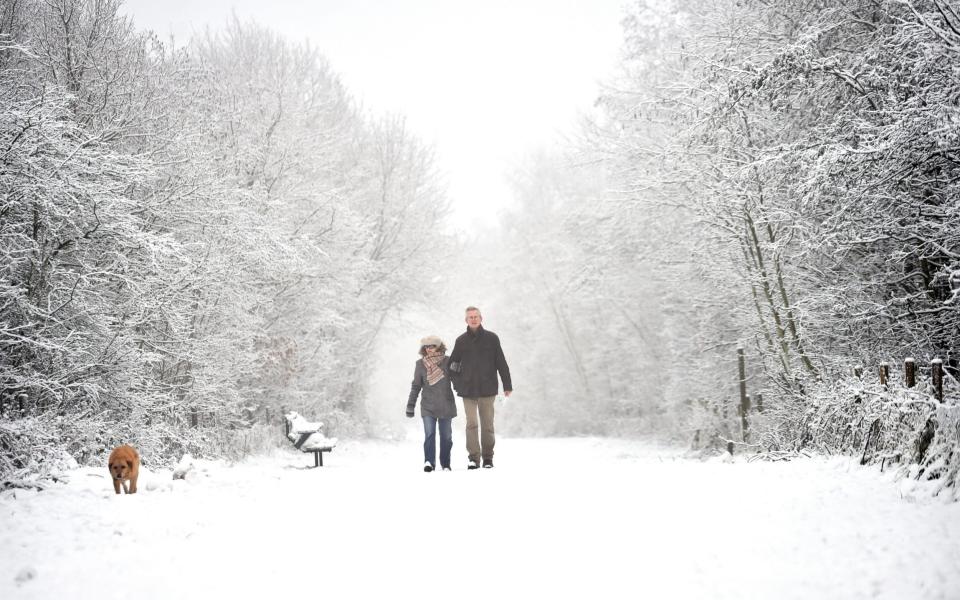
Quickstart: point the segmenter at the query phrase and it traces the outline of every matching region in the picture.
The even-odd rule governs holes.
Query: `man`
[[[481,460],[484,468],[492,468],[495,442],[494,419],[494,401],[499,389],[498,372],[503,383],[504,395],[509,397],[512,391],[512,384],[509,370],[498,336],[482,327],[482,316],[478,308],[471,306],[465,310],[467,331],[457,338],[450,359],[451,380],[458,395],[462,397],[466,416],[466,444],[468,455],[468,469],[477,469]]]

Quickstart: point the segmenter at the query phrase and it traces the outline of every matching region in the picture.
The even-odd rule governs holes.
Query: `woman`
[[[450,470],[452,441],[452,420],[457,414],[453,391],[447,373],[449,359],[446,355],[446,347],[438,336],[427,336],[421,340],[419,353],[423,357],[417,361],[405,415],[412,419],[418,397],[422,392],[421,413],[424,429],[424,472],[432,472],[436,467],[436,431],[439,424],[440,438],[440,460],[441,468],[446,471]]]

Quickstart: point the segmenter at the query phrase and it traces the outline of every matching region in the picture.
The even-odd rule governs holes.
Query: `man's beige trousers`
[[[495,438],[494,419],[494,396],[474,398],[462,398],[466,415],[466,447],[468,454],[468,459],[474,461],[477,465],[481,465],[481,458],[485,460],[492,460],[494,453]]]

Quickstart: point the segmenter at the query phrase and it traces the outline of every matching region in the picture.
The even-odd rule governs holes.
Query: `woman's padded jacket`
[[[450,357],[444,357],[440,365],[445,375],[431,387],[427,380],[427,370],[422,360],[417,360],[406,411],[407,416],[413,416],[418,397],[422,395],[421,408],[421,417],[446,418],[453,418],[457,416],[455,399],[451,386],[448,369]]]

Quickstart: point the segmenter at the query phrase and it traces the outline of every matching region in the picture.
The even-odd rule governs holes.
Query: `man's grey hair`
[[[471,311],[475,311],[477,312],[482,316],[480,309],[474,306],[469,306],[465,309],[465,313],[469,313]]]

